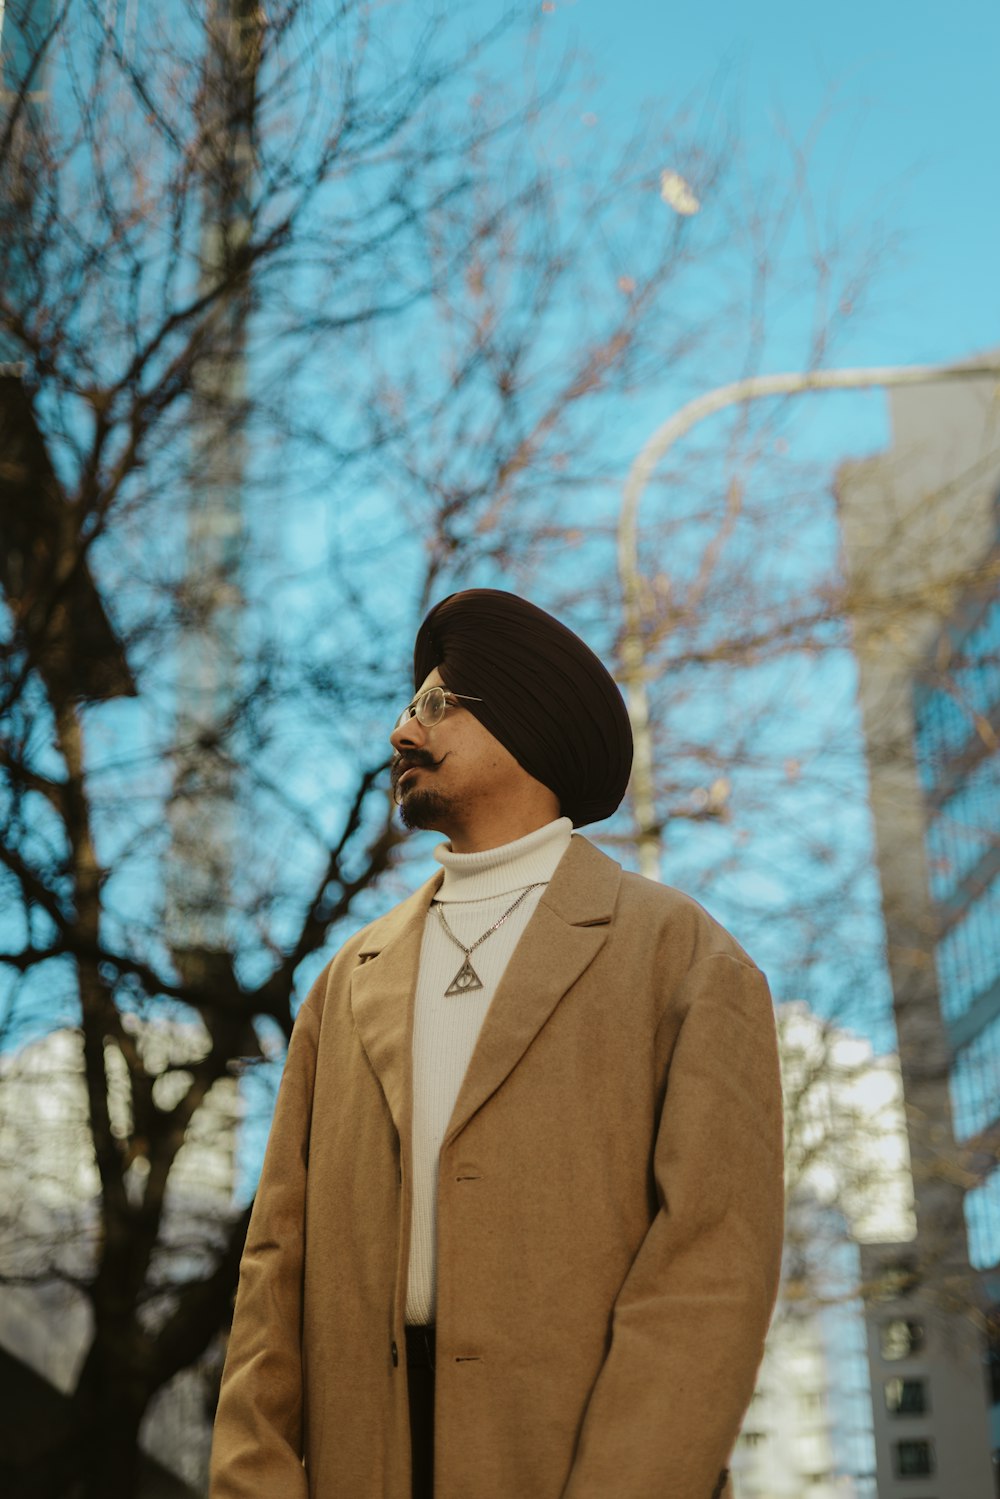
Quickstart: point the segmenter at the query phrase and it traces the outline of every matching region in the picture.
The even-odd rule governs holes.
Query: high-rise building
[[[837,488],[853,624],[878,869],[914,1178],[917,1225],[916,1243],[881,1246],[862,1255],[866,1280],[883,1288],[869,1297],[869,1328],[879,1499],[992,1498],[997,1491],[990,1457],[1000,1449],[1000,1412],[987,1380],[989,1307],[1000,1303],[1000,1186],[995,1142],[1000,1113],[1000,549],[1000,408],[996,378],[986,375],[894,391],[891,395],[892,445],[886,453],[842,468]]]
[[[964,599],[933,644],[924,674],[915,682],[914,709],[917,759],[925,800],[931,893],[937,917],[936,962],[942,1009],[952,1054],[950,1085],[956,1139],[972,1148],[1000,1123],[1000,756],[997,752],[1000,722],[1000,579]],[[1000,1164],[994,1159],[993,1169],[964,1195],[971,1264],[983,1270],[1000,1264]]]

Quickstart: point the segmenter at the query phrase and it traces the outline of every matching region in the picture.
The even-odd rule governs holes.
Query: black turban
[[[449,596],[431,610],[418,632],[414,652],[414,685],[417,690],[435,667],[450,691],[483,700],[463,704],[530,774],[557,794],[562,814],[579,826],[606,818],[617,809],[625,793],[632,762],[632,736],[628,715],[619,689],[602,663],[581,639],[551,615],[516,595],[492,589],[472,589]]]

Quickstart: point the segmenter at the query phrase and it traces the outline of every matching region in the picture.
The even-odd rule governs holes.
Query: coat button
[[[398,1368],[398,1347],[394,1339],[391,1343],[391,1354],[393,1366]]]

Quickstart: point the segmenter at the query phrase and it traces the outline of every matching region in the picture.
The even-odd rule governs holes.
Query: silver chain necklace
[[[549,882],[535,882],[524,889],[513,903],[471,946],[467,946],[459,940],[448,924],[441,902],[434,902],[443,927],[447,935],[465,954],[465,960],[445,992],[446,997],[470,992],[485,987],[470,961],[471,953],[496,931],[518,907],[532,890],[541,887]]]

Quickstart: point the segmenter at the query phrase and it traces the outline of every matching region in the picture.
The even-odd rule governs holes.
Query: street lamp
[[[769,397],[823,390],[854,390],[912,385],[948,380],[976,379],[988,374],[1000,375],[1000,356],[994,355],[973,363],[899,366],[787,372],[752,376],[718,387],[685,404],[652,433],[632,464],[625,484],[618,526],[618,569],[624,608],[624,627],[621,650],[621,673],[635,743],[631,786],[640,871],[648,878],[659,880],[662,849],[661,827],[656,813],[653,732],[650,718],[641,603],[641,578],[638,559],[638,511],[640,500],[655,469],[672,446],[703,420],[726,408]]]

